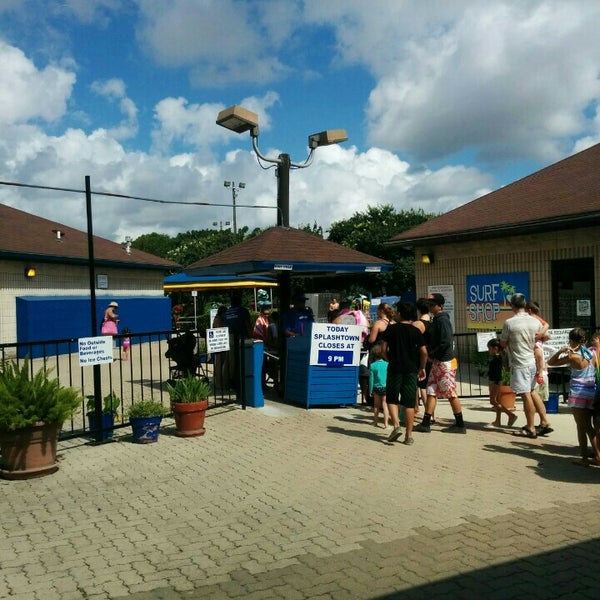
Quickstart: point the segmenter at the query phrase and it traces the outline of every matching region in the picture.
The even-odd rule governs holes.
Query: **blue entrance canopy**
[[[262,276],[226,275],[216,275],[194,276],[181,272],[164,278],[163,288],[165,292],[180,291],[206,291],[222,289],[244,288],[267,287],[276,287],[278,284],[276,279],[269,277]]]

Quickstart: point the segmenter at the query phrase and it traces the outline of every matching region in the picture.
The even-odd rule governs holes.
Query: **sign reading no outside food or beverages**
[[[98,336],[96,337],[78,338],[79,362],[80,366],[87,366],[108,363],[113,363],[113,336]]]

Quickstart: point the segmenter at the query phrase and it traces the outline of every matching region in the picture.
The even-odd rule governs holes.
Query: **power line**
[[[166,200],[122,194],[106,192],[99,192],[91,191],[92,195],[111,197],[163,204],[169,204],[193,206],[203,206],[230,207],[235,206],[232,204],[204,202],[189,202],[170,200]],[[14,182],[0,181],[0,185],[36,189],[74,193],[80,193],[85,194],[85,190],[37,185]],[[278,206],[270,205],[252,205],[236,204],[236,207],[249,208],[261,208],[274,209]]]

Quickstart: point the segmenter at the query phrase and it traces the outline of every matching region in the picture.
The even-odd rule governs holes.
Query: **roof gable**
[[[0,204],[0,257],[8,259],[25,259],[64,263],[88,263],[88,233],[45,219],[5,205]],[[177,263],[131,248],[129,254],[122,245],[94,235],[94,258],[97,263],[107,265],[112,263],[116,266],[170,270],[179,267]],[[60,230],[60,237],[56,234]]]
[[[549,166],[519,180],[399,234],[389,242],[390,246],[422,241],[441,242],[456,238],[524,232],[541,226],[563,228],[583,223],[590,225],[595,220],[600,220],[600,143]]]
[[[307,270],[326,271],[328,264],[334,270],[347,268],[355,270],[368,264],[386,270],[391,264],[387,261],[323,239],[298,229],[283,227],[273,227],[239,244],[189,265],[185,270],[189,274],[204,272],[208,269],[216,273],[220,268],[223,273],[233,272],[244,273],[277,270],[274,263],[302,266]]]

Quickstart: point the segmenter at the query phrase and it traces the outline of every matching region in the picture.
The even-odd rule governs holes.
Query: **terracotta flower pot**
[[[180,437],[190,437],[204,435],[205,431],[204,424],[206,411],[208,407],[208,399],[204,399],[197,402],[187,403],[173,403],[172,405],[176,426],[176,435]]]
[[[56,460],[58,435],[60,430],[60,425],[55,423],[46,423],[40,422],[32,426],[12,431],[0,431],[0,449],[2,456],[2,466],[0,474],[4,479],[26,479],[44,476],[56,472],[59,468]]]
[[[501,405],[510,410],[515,410],[516,395],[509,386],[501,385],[499,391],[500,401]]]

